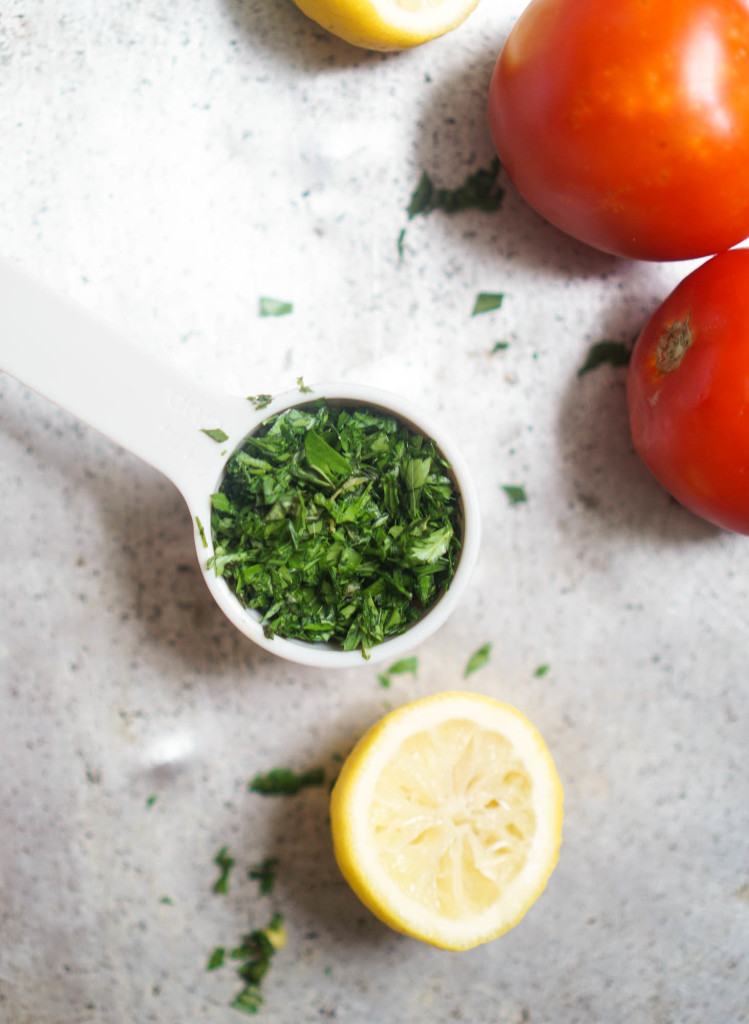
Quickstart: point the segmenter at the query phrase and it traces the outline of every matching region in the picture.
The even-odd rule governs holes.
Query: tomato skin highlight
[[[749,535],[749,249],[736,249],[714,256],[683,280],[654,312],[636,341],[628,371],[627,394],[631,433],[636,450],[648,468],[673,497],[697,515],[728,530]],[[692,340],[675,369],[659,369],[659,343],[672,326],[688,322]]]
[[[749,4],[740,0],[533,0],[521,15],[503,47],[493,73],[488,100],[489,123],[496,149],[507,173],[527,202],[551,223],[581,241],[614,255],[647,260],[677,260],[707,256],[727,249],[749,236]]]

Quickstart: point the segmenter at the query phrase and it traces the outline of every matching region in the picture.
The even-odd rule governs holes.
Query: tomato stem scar
[[[670,373],[678,368],[686,352],[695,340],[690,324],[690,316],[688,312],[684,320],[678,320],[667,326],[661,335],[657,343],[655,353],[655,361],[658,371],[664,374]]]

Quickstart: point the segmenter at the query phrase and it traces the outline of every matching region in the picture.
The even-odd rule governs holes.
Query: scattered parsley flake
[[[230,1004],[232,1008],[248,1014],[255,1014],[264,1002],[260,989],[261,983],[270,966],[271,961],[276,951],[284,947],[286,939],[282,916],[275,912],[266,928],[256,930],[244,937],[241,945],[230,952],[232,959],[244,961],[238,971],[240,978],[245,982],[245,986]]]
[[[523,486],[517,485],[502,485],[502,489],[505,493],[511,506],[521,503],[527,502],[527,495]]]
[[[213,886],[213,893],[228,894],[228,881],[230,872],[234,864],[234,859],[229,855],[227,846],[223,846],[218,852],[214,858],[214,862],[220,869],[220,875]]]
[[[256,396],[247,396],[247,400],[251,403],[256,410],[260,410],[267,407],[271,403],[273,396],[269,394],[260,394]]]
[[[276,871],[279,861],[277,857],[266,857],[263,861],[258,864],[251,867],[248,872],[249,879],[259,881],[260,895],[267,895],[272,892],[275,884]]]
[[[158,794],[152,794],[147,797],[145,804],[147,809],[149,809],[154,806],[158,799]]]
[[[460,499],[448,466],[432,440],[413,432],[398,419],[363,406],[330,406],[320,398],[308,406],[291,408],[265,421],[229,459],[219,493],[213,496],[212,526],[214,553],[206,564],[225,579],[242,604],[259,612],[266,636],[336,643],[344,650],[359,650],[366,659],[372,646],[409,629],[450,585],[460,552]]]
[[[471,314],[472,317],[496,310],[501,307],[504,297],[504,293],[497,293],[481,292],[476,297]]]
[[[208,543],[206,537],[204,528],[200,519],[197,515],[195,518],[196,524],[203,547],[206,548],[208,547]]]
[[[491,350],[491,354],[494,354],[500,351],[503,351],[509,348],[510,343],[506,341],[496,341],[493,346]]]
[[[453,188],[436,187],[428,173],[424,171],[411,197],[407,210],[409,220],[420,214],[426,215],[437,209],[449,214],[471,209],[477,209],[489,212],[499,209],[503,196],[503,190],[498,187],[497,180],[501,165],[499,159],[495,157],[487,167],[479,169],[469,174],[460,186]]]
[[[397,674],[412,673],[416,678],[418,670],[418,658],[414,656],[401,659],[389,667],[385,673],[378,674],[377,678],[384,688],[389,688],[392,681],[390,677]]]
[[[170,905],[174,905],[174,901],[170,897],[166,896],[162,896],[159,900],[160,904]]]
[[[325,780],[325,773],[323,768],[315,768],[299,774],[289,769],[283,768],[277,768],[263,774],[257,774],[248,784],[248,790],[264,795],[295,795],[302,788],[322,785]]]
[[[466,678],[489,662],[492,645],[491,643],[486,643],[476,650],[467,663],[464,673],[464,678]]]
[[[303,377],[298,377],[296,382],[298,387],[298,390],[302,393],[309,393],[313,392],[313,388],[305,385],[304,382]]]
[[[200,428],[202,432],[213,440],[218,443],[222,443],[228,439],[228,435],[222,430],[218,428],[209,429],[205,428]]]
[[[293,303],[288,302],[268,297],[261,297],[259,300],[259,317],[280,316],[288,314],[293,311]]]
[[[404,246],[406,233],[406,229],[402,228],[398,235],[397,244],[398,259],[399,263],[402,263],[404,258],[405,253]]]
[[[615,367],[627,366],[630,361],[631,355],[631,347],[625,343],[605,340],[593,344],[589,350],[585,361],[578,371],[579,377],[603,364],[608,363]]]
[[[551,667],[549,663],[545,663],[540,665],[535,669],[534,673],[534,677],[539,678],[543,677],[549,672]]]
[[[209,958],[206,967],[206,971],[213,971],[223,966],[225,962],[225,956],[226,952],[225,947],[219,946],[214,949]]]

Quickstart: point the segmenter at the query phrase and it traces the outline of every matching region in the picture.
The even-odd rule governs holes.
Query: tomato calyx
[[[671,373],[679,367],[685,354],[694,341],[694,335],[690,323],[690,315],[689,312],[683,320],[678,320],[667,326],[659,338],[655,350],[655,362],[657,370],[664,375]]]

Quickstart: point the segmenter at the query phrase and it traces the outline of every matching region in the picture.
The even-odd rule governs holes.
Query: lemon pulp
[[[442,723],[430,732],[419,733],[404,742],[385,768],[376,785],[370,815],[373,838],[383,868],[405,895],[439,915],[455,919],[476,914],[498,899],[525,862],[535,829],[535,815],[531,805],[532,780],[505,737],[473,726],[470,722],[458,720]]]

